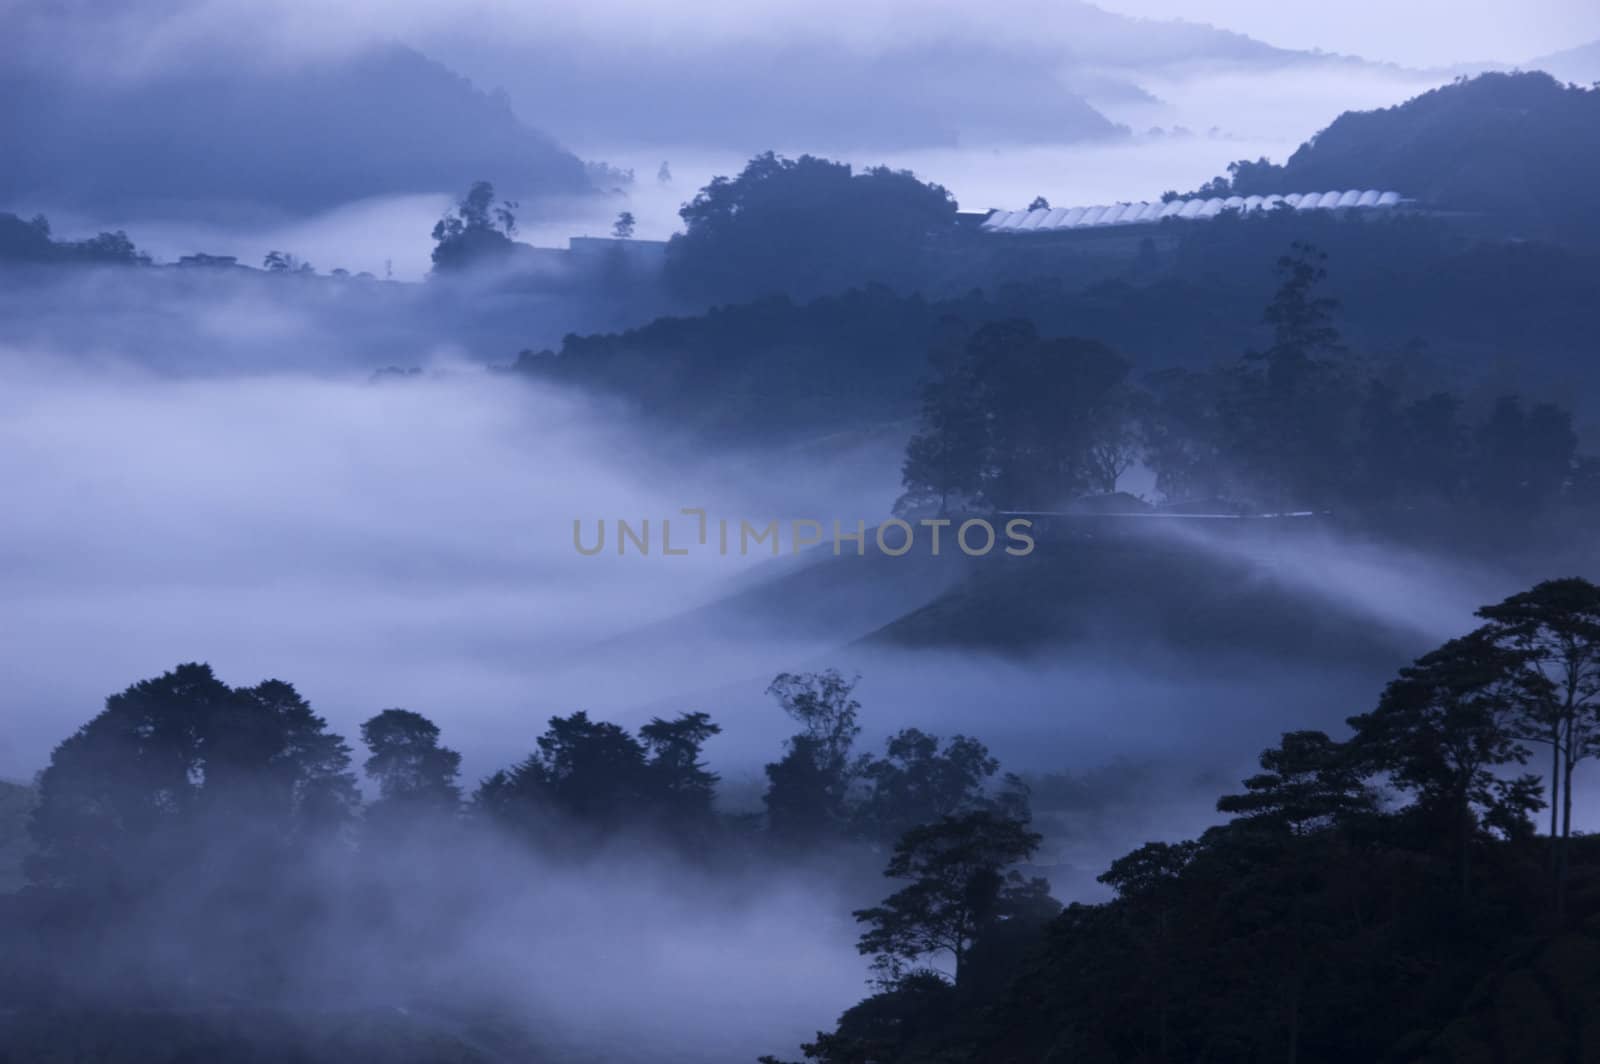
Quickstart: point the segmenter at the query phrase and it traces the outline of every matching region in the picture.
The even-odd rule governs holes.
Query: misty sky
[[[557,38],[588,53],[593,61],[623,70],[647,53],[686,55],[731,42],[809,37],[836,41],[867,52],[901,50],[933,39],[981,37],[991,43],[1034,47],[1057,36],[1070,44],[1077,8],[1044,0],[1013,0],[980,6],[946,0],[876,0],[866,5],[835,0],[774,0],[756,6],[717,0],[669,3],[658,0],[605,0],[576,7],[474,0],[440,3],[355,1],[332,8],[304,0],[272,0],[248,5],[226,0],[158,5],[60,7],[23,0],[7,0],[0,7],[17,18],[16,41],[43,61],[78,60],[99,69],[147,70],[175,62],[204,62],[228,41],[247,41],[251,57],[275,51],[301,55],[324,53],[386,37],[403,39],[426,51],[442,36],[535,44]],[[1600,38],[1600,6],[1578,0],[1530,0],[1517,4],[1476,0],[1356,0],[1322,4],[1266,0],[1108,0],[1099,6],[1124,15],[1205,23],[1286,48],[1321,49],[1419,67],[1490,60],[1513,64]]]
[[[1284,2],[1272,0],[1109,0],[1100,6],[1124,14],[1156,18],[1181,18],[1205,22],[1249,35],[1281,47],[1333,51],[1410,65],[1437,65],[1488,60],[1516,62],[1555,52],[1600,38],[1600,5],[1578,0],[1528,0],[1515,4],[1477,0],[1341,0],[1337,3]]]

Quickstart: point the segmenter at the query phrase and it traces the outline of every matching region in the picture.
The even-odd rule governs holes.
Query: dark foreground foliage
[[[27,889],[0,897],[0,1060],[474,1060],[560,1058],[508,1012],[501,988],[470,981],[445,958],[509,895],[538,887],[493,881],[520,872],[491,853],[542,854],[540,869],[577,868],[610,849],[648,846],[726,879],[751,865],[812,875],[819,857],[837,866],[878,864],[888,880],[854,916],[879,989],[804,1048],[807,1059],[835,1064],[1038,1060],[1140,1064],[1175,1061],[1587,1061],[1600,1049],[1593,1017],[1600,1000],[1600,850],[1571,827],[1584,763],[1600,751],[1600,586],[1573,577],[1546,582],[1480,611],[1481,627],[1407,666],[1343,737],[1293,730],[1260,756],[1260,771],[1216,804],[1224,819],[1195,840],[1150,842],[1114,862],[1100,877],[1115,899],[1060,908],[1029,863],[1041,841],[1022,780],[1005,776],[979,741],[904,730],[878,754],[863,750],[853,681],[835,672],[778,675],[769,692],[798,729],[768,768],[763,816],[720,813],[700,747],[719,727],[703,712],[653,720],[635,732],[578,713],[552,719],[530,756],[461,797],[458,759],[424,715],[387,708],[361,727],[374,799],[362,805],[348,747],[287,682],[232,688],[195,663],[131,686],[59,747],[35,786]]]
[[[1552,818],[1550,837],[1537,837],[1531,817],[1550,795],[1568,809],[1572,766],[1599,752],[1592,737],[1600,715],[1600,588],[1580,579],[1552,580],[1480,612],[1484,625],[1403,669],[1372,712],[1351,718],[1352,736],[1340,742],[1320,732],[1291,732],[1261,755],[1261,772],[1217,804],[1232,819],[1187,842],[1152,842],[1114,862],[1100,879],[1117,893],[1108,904],[1070,906],[1047,925],[1003,979],[903,973],[804,1048],[807,1060],[834,1064],[952,1061],[1066,1061],[1111,1064],[1205,1061],[1577,1062],[1600,1057],[1600,848],[1573,833],[1565,816]],[[1557,768],[1545,779],[1522,772],[1542,742]]]

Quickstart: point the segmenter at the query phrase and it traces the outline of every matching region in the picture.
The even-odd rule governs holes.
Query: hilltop
[[[201,65],[126,84],[21,68],[0,77],[0,95],[29,104],[0,110],[0,204],[66,204],[86,208],[179,205],[188,213],[206,205],[247,205],[294,211],[322,209],[352,200],[388,194],[455,191],[492,174],[514,195],[537,188],[542,194],[582,194],[592,187],[583,162],[516,116],[504,94],[486,93],[453,71],[410,48],[388,44],[351,56],[325,59],[281,70],[268,65]]]
[[[1362,187],[1395,188],[1429,208],[1492,215],[1497,229],[1516,235],[1588,243],[1600,240],[1600,206],[1591,193],[1600,179],[1600,91],[1565,85],[1543,72],[1488,73],[1429,91],[1392,108],[1344,113],[1278,165],[1264,159],[1232,163],[1229,178],[1219,178],[1208,188],[1224,194],[1251,195]]]

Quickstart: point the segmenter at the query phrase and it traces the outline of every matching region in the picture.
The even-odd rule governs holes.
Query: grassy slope
[[[1232,552],[1211,551],[1194,543],[1134,528],[1114,534],[1080,533],[1069,539],[1042,541],[1034,554],[1020,559],[991,555],[966,581],[929,604],[879,629],[867,641],[886,646],[965,649],[1019,656],[1045,655],[1055,650],[1104,641],[1205,655],[1239,652],[1285,659],[1395,663],[1416,652],[1417,636],[1386,627],[1351,606],[1333,603],[1296,584],[1298,529],[1253,529],[1241,533]]]

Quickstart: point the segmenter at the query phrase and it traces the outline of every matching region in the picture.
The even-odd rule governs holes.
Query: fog
[[[1143,81],[1155,98],[1101,103],[1107,116],[1136,132],[1109,140],[1069,142],[1004,130],[992,141],[977,129],[966,131],[958,143],[864,147],[850,138],[782,133],[722,145],[638,137],[635,130],[575,129],[568,145],[583,155],[635,173],[635,181],[606,196],[542,200],[520,213],[518,239],[540,247],[564,247],[573,236],[609,236],[618,210],[634,213],[638,239],[665,240],[683,227],[677,211],[717,175],[736,175],[753,153],[770,149],[789,155],[820,154],[864,167],[888,164],[947,187],[965,210],[1017,209],[1041,194],[1057,205],[1083,205],[1158,198],[1164,190],[1193,191],[1237,159],[1287,159],[1298,145],[1344,110],[1389,106],[1440,82],[1438,77],[1379,70],[1293,69],[1272,71],[1205,68],[1151,75]],[[256,266],[269,250],[288,251],[323,272],[337,268],[405,281],[423,281],[431,266],[431,229],[460,193],[442,189],[427,194],[372,198],[305,215],[258,211],[197,218],[179,209],[152,212],[147,208],[100,209],[39,199],[9,205],[23,214],[45,213],[59,233],[74,235],[121,228],[159,262],[196,252],[231,255]],[[660,164],[667,163],[671,180],[657,180]],[[491,174],[504,185],[515,176]]]
[[[288,871],[261,868],[247,818],[229,824],[227,837],[200,839],[209,849],[206,865],[146,896],[111,927],[91,937],[63,936],[50,968],[71,978],[79,1002],[108,1004],[112,1024],[148,1003],[184,1002],[175,1014],[227,1025],[255,1051],[270,1052],[301,1031],[327,1039],[369,1023],[384,1032],[367,1043],[390,1046],[464,1045],[484,1060],[735,1062],[808,1038],[861,994],[866,974],[847,912],[865,896],[826,866],[796,861],[786,867],[695,863],[635,840],[595,849],[582,858],[533,855],[524,841],[478,827],[418,831],[365,848],[359,857],[342,846],[302,846]],[[158,1023],[133,1035],[142,1051],[163,1044]],[[241,875],[273,886],[257,893],[242,885]],[[240,965],[243,954],[267,976]]]
[[[1335,5],[1287,5],[1257,0],[1220,0],[1205,4],[1203,19],[1288,47],[1316,48],[1416,66],[1439,65],[1490,59],[1514,62],[1600,36],[1600,17],[1587,5],[1566,0],[1543,0],[1518,6],[1514,20],[1490,5],[1454,3],[1449,0],[1410,0],[1403,4],[1364,0]],[[1183,0],[1108,0],[1107,7],[1122,13],[1153,18],[1197,17],[1196,6]]]
[[[498,379],[477,366],[435,365],[424,379],[372,384],[365,376],[278,374],[172,379],[119,363],[62,366],[60,358],[9,351],[5,356],[3,478],[12,499],[0,531],[7,553],[7,668],[24,687],[23,735],[5,735],[0,773],[30,776],[53,741],[106,694],[156,666],[201,658],[230,675],[281,675],[320,693],[317,700],[347,732],[358,715],[395,703],[439,714],[469,750],[502,740],[500,762],[518,753],[548,714],[616,703],[617,694],[574,677],[553,686],[544,670],[571,648],[665,616],[710,594],[746,562],[742,558],[580,558],[572,548],[572,521],[673,517],[686,505],[753,517],[776,508],[828,515],[847,510],[874,519],[884,511],[894,466],[785,469],[781,501],[765,464],[688,462],[674,443],[619,431],[615,411]],[[94,662],[65,667],[85,645],[98,647]]]
[[[1192,192],[1238,159],[1284,161],[1343,112],[1395,106],[1458,76],[1600,37],[1600,13],[1567,0],[1531,0],[1515,18],[1434,0],[1307,9],[1225,0],[1199,11],[1171,0],[927,0],[536,4],[497,0],[182,0],[168,4],[0,0],[0,160],[0,279],[0,983],[0,1047],[116,1045],[152,1058],[189,1037],[289,1059],[302,1041],[341,1056],[437,1058],[734,1064],[805,1042],[873,988],[881,1027],[937,1005],[955,1027],[992,1024],[993,978],[1044,971],[1022,937],[1125,943],[1133,986],[1159,974],[1161,1058],[1167,1059],[1167,900],[1158,899],[1161,953],[1140,954],[1139,920],[1049,924],[1049,896],[1007,910],[999,870],[1047,877],[1056,902],[1109,900],[1099,874],[1142,843],[1198,838],[1288,730],[1319,729],[1341,741],[1406,663],[1475,627],[1474,611],[1543,580],[1593,569],[1594,545],[1558,540],[1591,516],[1597,481],[1552,411],[1487,403],[1566,351],[1567,309],[1589,268],[1522,239],[1493,244],[1495,216],[1421,198],[1388,215],[1455,249],[1437,259],[1446,297],[1490,290],[1490,271],[1551,262],[1554,345],[1477,382],[1419,404],[1436,360],[1471,378],[1475,363],[1426,335],[1389,360],[1386,303],[1352,309],[1350,374],[1372,374],[1355,446],[1306,431],[1359,485],[1275,470],[1308,461],[1299,427],[1349,420],[1343,380],[1324,397],[1289,378],[1340,349],[1309,248],[1259,321],[1271,405],[1222,379],[1129,387],[1090,344],[961,332],[1002,312],[1139,351],[1140,297],[1198,371],[1230,329],[1190,337],[1172,323],[1257,311],[1278,249],[1237,242],[1239,218],[1013,259],[960,228],[933,235],[917,189],[864,180],[872,205],[738,203],[774,234],[712,233],[700,253],[734,277],[636,245],[561,256],[506,246],[498,228],[539,249],[612,233],[669,240],[698,192],[765,150],[904,169],[947,188],[964,210],[1115,203]],[[906,954],[952,975],[949,997],[870,979],[853,911],[884,901],[887,854],[930,822],[1011,855],[968,875],[955,950]],[[1037,514],[1037,549],[1018,556],[872,548],[901,491],[1070,502],[1073,512]],[[1270,1036],[1272,892],[1293,889],[1291,1040],[1298,1036],[1306,874],[1298,846],[1320,833],[1289,809],[1279,851],[1217,893],[1266,928],[1245,928],[1251,1032]],[[1456,877],[1433,796],[1332,853],[1368,861],[1398,897]],[[810,307],[713,307],[772,289],[835,292],[830,255],[785,244],[887,218],[881,289]],[[1456,783],[1463,901],[1502,864],[1545,867],[1542,843]],[[1322,495],[1349,512],[1180,516],[1101,489],[1156,496],[1156,469],[1263,509]],[[825,741],[773,676],[840,670],[861,710]],[[1003,772],[968,751],[897,770],[885,742],[910,729],[979,740]],[[1371,253],[1333,259],[1335,291],[1422,292]],[[922,352],[979,396],[927,389],[921,421],[932,456],[907,448]],[[118,691],[193,661],[220,679],[129,698],[81,733]],[[392,776],[362,723],[395,706],[408,729]],[[1004,968],[955,981],[964,945],[993,931]],[[579,712],[629,731],[561,745],[559,720]],[[1600,824],[1593,766],[1567,794],[1580,830]],[[516,211],[515,227],[459,201],[480,180]],[[673,315],[701,316],[624,339],[518,360]],[[155,263],[132,265],[123,248],[67,242],[120,229]],[[286,680],[349,746],[350,761],[284,689],[243,690]],[[434,225],[459,205],[461,225],[433,273]],[[709,715],[709,739],[659,736],[691,711]],[[1517,895],[1481,892],[1467,918],[1510,913]],[[1206,290],[1207,224],[1232,282]],[[1407,955],[1405,971],[1449,971],[1456,954]],[[1399,473],[1367,478],[1383,430]],[[1392,770],[1344,754],[1381,794]],[[1484,165],[1471,116],[1448,125]],[[863,529],[864,549],[829,543],[828,528]],[[1335,211],[1347,247],[1371,231]],[[799,522],[822,529],[820,545],[792,546]],[[256,269],[274,251],[313,269]],[[1495,526],[1449,542],[1468,514]],[[1101,475],[1138,451],[1153,467]],[[1319,945],[1314,968],[1352,963]]]
[[[773,756],[788,724],[761,692],[776,670],[847,663],[845,648],[920,607],[967,574],[959,563],[833,559],[831,575],[793,575],[811,560],[693,552],[685,557],[579,556],[571,523],[676,518],[688,506],[728,519],[877,523],[898,494],[901,436],[894,432],[826,447],[713,452],[605,399],[554,390],[482,366],[490,341],[469,353],[448,338],[470,316],[424,286],[352,285],[168,271],[108,271],[9,286],[0,349],[0,521],[3,656],[15,708],[0,739],[0,775],[28,779],[52,746],[112,692],[181,661],[205,660],[240,684],[273,675],[297,683],[342,734],[383,706],[405,705],[438,719],[475,779],[522,756],[549,716],[582,708],[636,725],[653,713],[703,708],[725,725],[709,752],[729,777],[748,775]],[[1371,697],[1404,656],[1465,630],[1473,608],[1512,591],[1531,575],[1398,552],[1383,545],[1302,538],[1270,545],[1174,529],[1184,550],[1271,580],[1275,593],[1395,634],[1393,641],[1311,704],[1285,708],[1277,694],[1308,661],[1268,661],[1206,673],[1147,630],[1154,613],[1098,627],[1143,642],[1122,661],[1094,650],[1068,666],[894,654],[860,664],[872,741],[905,724],[972,732],[1030,771],[1090,767],[1124,754],[1171,754],[1196,741],[1237,763],[1288,717],[1333,726]],[[1193,733],[1162,718],[1199,683],[1230,724]],[[1131,748],[1119,732],[1096,733],[1102,699],[1117,689],[1120,720],[1151,719]],[[373,379],[371,369],[391,365],[423,367],[416,376]],[[521,312],[536,332],[544,306]],[[512,327],[497,350],[514,350]]]
[[[405,705],[438,719],[475,779],[524,755],[547,717],[581,708],[634,726],[652,713],[704,708],[726,727],[709,749],[717,768],[740,777],[772,757],[788,723],[760,692],[776,670],[860,662],[871,741],[902,725],[974,733],[1028,771],[1091,767],[1117,757],[1207,751],[1234,764],[1289,723],[1335,724],[1370,698],[1406,648],[1420,649],[1469,627],[1471,608],[1513,590],[1517,577],[1353,544],[1304,541],[1264,550],[1192,532],[1187,548],[1263,573],[1287,598],[1396,633],[1394,661],[1344,666],[1343,679],[1284,705],[1303,661],[1265,661],[1207,669],[1150,633],[1121,660],[1098,649],[1048,665],[844,649],[930,599],[963,574],[959,557],[938,573],[905,559],[825,558],[833,576],[791,575],[804,559],[692,551],[686,557],[578,556],[571,523],[676,518],[675,538],[693,533],[683,507],[702,507],[715,519],[880,521],[898,490],[898,444],[866,440],[824,460],[806,449],[714,455],[659,430],[639,430],[628,410],[436,356],[419,377],[375,380],[328,355],[325,370],[147,369],[115,354],[8,349],[0,362],[0,487],[12,503],[0,518],[6,627],[1,641],[14,709],[0,743],[0,775],[25,779],[106,694],[183,660],[205,660],[239,683],[274,675],[297,683],[342,734],[383,706]],[[254,336],[272,330],[275,310],[257,306],[242,320]],[[297,345],[337,344],[298,323],[285,324]],[[1128,632],[1143,614],[1112,624],[1104,632]]]
[[[1022,205],[1038,194],[1066,203],[1116,202],[1194,188],[1238,158],[1283,158],[1344,110],[1390,105],[1449,79],[1449,71],[1329,59],[1194,22],[1137,20],[1085,4],[1044,5],[1025,0],[978,15],[959,5],[877,5],[844,18],[807,4],[763,8],[761,18],[723,4],[668,8],[634,2],[539,14],[496,3],[324,10],[285,0],[274,4],[195,3],[94,13],[17,3],[14,68],[24,87],[67,77],[150,97],[121,127],[75,148],[78,110],[43,111],[11,132],[23,183],[1,208],[59,218],[65,231],[123,228],[161,260],[201,250],[258,262],[267,250],[289,250],[317,265],[417,280],[427,271],[431,224],[459,194],[466,181],[481,176],[524,202],[523,240],[558,247],[571,235],[606,234],[618,209],[636,213],[640,238],[662,239],[678,228],[677,209],[714,175],[735,173],[750,155],[770,149],[906,167],[947,186],[968,209]],[[287,81],[301,95],[260,111],[253,128],[202,145],[184,130],[213,120],[174,101],[237,91],[250,101]],[[591,199],[567,196],[565,163],[530,139],[545,131],[584,158],[635,171],[632,185],[604,179]],[[414,82],[428,86],[404,104],[432,151],[411,159],[361,117]],[[314,113],[319,123],[374,139],[359,146],[384,164],[369,174],[331,142],[298,136]],[[120,181],[86,173],[126,138],[164,145],[160,158],[120,159]],[[248,163],[265,156],[296,177],[282,202],[268,202]],[[331,176],[320,187],[293,155],[332,151]],[[28,184],[38,151],[59,164],[55,187]],[[411,193],[375,199],[340,194],[362,182]],[[449,75],[393,50],[399,42],[449,66]],[[654,181],[661,160],[671,162],[672,184]],[[470,78],[478,96],[461,89],[453,74]],[[523,125],[509,125],[502,101]]]
[[[1322,50],[1417,66],[1490,59],[1514,63],[1600,34],[1600,15],[1570,0],[1543,0],[1520,7],[1515,20],[1487,7],[1464,7],[1431,0],[1396,7],[1367,0],[1316,11],[1298,11],[1258,0],[1224,0],[1198,8],[1171,0],[1110,0],[1102,6],[1014,0],[978,11],[950,0],[935,3],[883,0],[870,6],[785,0],[756,9],[724,0],[699,0],[690,4],[663,4],[653,0],[610,0],[578,7],[532,8],[499,0],[465,0],[450,4],[357,2],[330,9],[297,0],[252,4],[195,1],[159,7],[55,6],[13,2],[18,44],[34,45],[72,33],[117,55],[124,70],[142,70],[244,27],[258,56],[320,54],[361,45],[379,28],[397,36],[412,37],[451,31],[485,39],[507,37],[526,43],[545,35],[578,40],[616,53],[645,44],[680,48],[827,35],[861,51],[879,51],[980,30],[1005,45],[1027,45],[1078,26],[1102,24],[1105,12],[1163,23],[1179,19],[1216,26],[1289,48]],[[83,61],[104,60],[107,55],[90,49]]]
[[[1084,630],[1046,654],[1001,654],[877,638],[973,572],[965,560],[718,554],[583,557],[573,548],[572,522],[675,519],[674,538],[694,527],[684,507],[731,520],[881,521],[898,491],[901,438],[724,452],[664,430],[619,404],[510,376],[448,340],[450,320],[416,331],[441,304],[426,285],[341,288],[332,282],[218,277],[205,271],[93,272],[8,287],[0,385],[0,670],[7,676],[0,776],[27,781],[110,694],[183,661],[207,661],[231,684],[288,679],[343,736],[386,706],[426,713],[463,757],[466,787],[527,755],[549,717],[579,710],[635,728],[653,716],[705,709],[724,729],[706,748],[728,811],[758,809],[762,769],[794,726],[762,692],[776,671],[836,667],[861,674],[865,750],[903,726],[978,736],[1009,769],[1032,777],[1045,844],[1036,861],[1062,899],[1105,897],[1094,878],[1111,859],[1151,838],[1187,838],[1216,820],[1214,801],[1252,771],[1255,753],[1292,727],[1341,728],[1409,657],[1472,626],[1471,609],[1525,585],[1527,574],[1327,535],[1250,539],[1210,529],[1152,531],[1152,551],[1180,553],[1194,580],[1153,599],[1073,603]],[[456,1030],[458,1009],[502,1009],[567,1059],[745,1060],[806,1038],[862,993],[866,974],[848,912],[876,896],[849,867],[709,869],[630,844],[575,862],[534,856],[495,837],[472,835],[446,856],[405,850],[359,875],[331,854],[310,868],[311,887],[333,912],[310,924],[284,984],[324,1007],[394,1008],[415,993],[418,963],[437,1011],[407,1014],[425,1029]],[[1267,650],[1169,638],[1162,617],[1195,601],[1230,608],[1209,590],[1242,574],[1241,586],[1303,632]],[[122,959],[177,985],[218,962],[162,937],[191,900],[165,895],[117,941],[96,943],[84,971],[115,974]],[[1093,150],[1072,186],[1092,200],[1154,155],[1173,165],[1199,139]],[[250,236],[350,265],[307,229]],[[377,890],[391,924],[341,910]],[[438,204],[420,200],[362,209],[427,214]],[[172,246],[226,235],[180,229]],[[389,363],[420,367],[412,376],[372,375]],[[1322,634],[1370,630],[1357,647]],[[399,954],[390,928],[419,936]],[[1020,198],[1020,182],[979,194]]]

